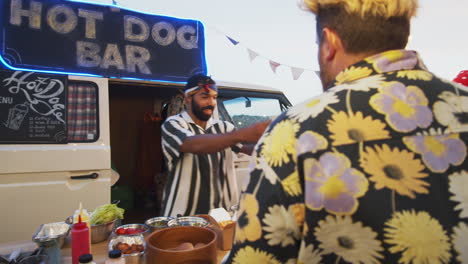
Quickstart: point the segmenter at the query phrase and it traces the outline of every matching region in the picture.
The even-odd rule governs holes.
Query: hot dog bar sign
[[[154,15],[101,4],[92,4],[75,1],[51,0],[0,0],[1,19],[0,60],[7,68],[15,70],[30,70],[56,73],[87,74],[107,77],[132,78],[166,81],[183,82],[194,73],[206,73],[204,33],[204,26],[200,21]]]

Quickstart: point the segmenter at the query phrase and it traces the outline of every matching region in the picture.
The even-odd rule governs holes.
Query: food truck
[[[144,189],[154,196],[153,203],[160,202],[161,180],[165,172],[160,140],[160,125],[166,117],[183,110],[183,96],[181,91],[187,78],[196,73],[208,74],[205,58],[204,26],[200,21],[155,15],[107,5],[63,0],[1,0],[0,5],[0,22],[2,31],[0,35],[0,136],[0,202],[2,234],[0,242],[29,240],[40,224],[62,221],[72,214],[80,202],[89,210],[111,202],[112,171],[117,171],[120,176],[115,186],[132,190],[134,194]],[[227,120],[240,127],[278,115],[290,105],[283,93],[273,88],[217,80],[219,89],[218,106],[214,114],[216,118]],[[245,179],[249,157],[238,154],[236,162],[240,185]]]

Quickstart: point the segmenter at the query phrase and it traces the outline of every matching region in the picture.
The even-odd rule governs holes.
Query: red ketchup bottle
[[[79,257],[84,254],[90,254],[90,237],[89,233],[90,231],[86,223],[81,221],[81,214],[78,219],[78,223],[75,223],[71,231],[72,255],[72,264],[79,264]]]

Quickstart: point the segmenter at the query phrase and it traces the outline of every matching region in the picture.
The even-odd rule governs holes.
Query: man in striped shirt
[[[211,118],[217,102],[218,91],[215,83],[210,77],[199,74],[188,79],[185,89],[185,99],[186,111],[168,118],[162,125],[162,146],[169,173],[164,195],[162,207],[164,216],[204,214],[208,213],[210,209],[222,207],[229,208],[238,203],[239,194],[233,161],[233,151],[251,154],[253,145],[240,143],[256,143],[270,122],[264,122],[258,123],[246,128],[236,130],[232,123]]]

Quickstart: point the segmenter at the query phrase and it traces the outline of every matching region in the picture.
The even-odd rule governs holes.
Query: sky
[[[319,70],[317,60],[317,47],[315,43],[315,15],[300,9],[298,0],[140,0],[116,0],[120,6],[161,15],[200,20],[205,26],[206,56],[209,74],[216,80],[254,84],[273,87],[283,91],[292,103],[296,104],[306,99],[320,94],[323,90],[315,71]],[[419,0],[420,6],[417,17],[412,21],[411,38],[407,48],[418,51],[429,70],[446,79],[452,79],[462,70],[468,70],[468,0]],[[292,76],[291,67],[306,69],[296,81]],[[275,74],[271,68],[269,62],[270,60],[280,63]],[[248,54],[249,49],[261,55],[251,61]],[[240,43],[234,46],[225,36],[227,35]],[[111,3],[111,0],[93,0],[96,2]]]

